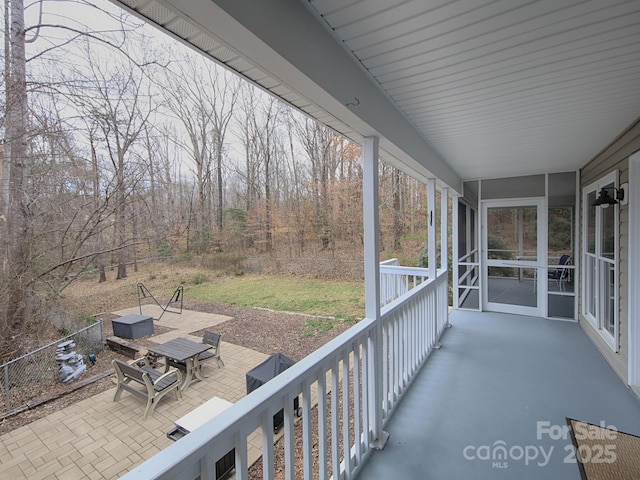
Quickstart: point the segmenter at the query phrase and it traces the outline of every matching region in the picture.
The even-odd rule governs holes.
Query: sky
[[[177,50],[189,48],[154,27],[131,15],[126,14],[121,8],[105,0],[44,0],[25,2],[25,25],[27,29],[31,26],[41,23],[47,26],[37,31],[37,41],[27,44],[27,58],[32,58],[44,49],[63,44],[80,31],[118,32],[120,28],[120,16],[127,15],[128,22],[138,26],[142,25],[144,33],[158,46],[169,43]],[[236,132],[238,128],[230,128],[227,133],[226,150],[227,161],[234,164],[244,161],[244,150]],[[66,53],[64,61],[74,68],[81,68],[81,60],[77,57],[72,58],[70,53]],[[178,130],[182,128],[180,122],[174,119],[163,118]],[[114,52],[105,46],[104,52],[106,59]],[[33,39],[35,31],[30,29],[27,35],[28,40]],[[75,47],[69,46],[64,46],[65,51],[72,52]],[[201,55],[202,62],[214,62]],[[64,62],[59,62],[56,67],[65,68]],[[222,71],[229,72],[225,67],[217,66]],[[67,28],[58,28],[62,26]]]
[[[107,0],[25,0],[25,25],[28,29],[27,38],[32,39],[37,32],[37,41],[27,44],[27,58],[33,58],[38,52],[64,44],[79,32],[112,32],[114,36],[120,29],[120,19],[124,16],[130,24],[140,27],[146,36],[151,39],[152,44],[149,48],[156,48],[162,53],[166,48],[193,53],[192,49],[172,38],[164,32],[125,12],[118,6]],[[224,156],[224,167],[228,181],[238,182],[242,183],[245,175],[246,153],[241,133],[240,122],[243,116],[237,104],[234,114],[235,118],[229,126],[225,139]],[[51,65],[44,67],[48,76],[57,80],[66,69],[83,69],[83,57],[74,57],[71,52],[80,48],[82,42],[77,41],[72,44],[52,50],[52,55],[65,51],[64,56]],[[66,106],[59,106],[57,102],[55,107],[62,112],[76,138],[76,143],[86,152],[81,154],[89,159],[89,145],[86,130],[86,122],[82,121],[81,115],[70,100]],[[192,177],[195,170],[195,164],[186,150],[172,147],[176,175]],[[293,138],[293,159],[288,146],[283,146],[281,161],[290,164],[294,161],[303,165],[310,165],[309,157],[302,143],[294,133]],[[167,111],[153,121],[155,125],[168,124],[177,132],[183,145],[189,144],[188,137],[180,120],[171,116],[171,111]],[[236,75],[225,67],[219,65],[210,58],[197,54],[204,64],[214,65],[226,75]],[[33,70],[37,76],[42,73],[43,60],[33,61]],[[112,49],[104,47],[104,56],[108,62],[110,57],[115,57]],[[302,120],[308,116],[292,107],[297,119]],[[256,86],[257,98],[267,98],[263,89]],[[28,28],[40,23],[46,25],[38,31]],[[250,113],[259,120],[259,108]],[[142,151],[141,158],[147,155]],[[179,58],[187,56],[180,53]],[[73,121],[77,122],[77,126],[73,126]],[[106,149],[102,157],[106,157]]]

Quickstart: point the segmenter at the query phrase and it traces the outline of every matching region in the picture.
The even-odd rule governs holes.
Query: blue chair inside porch
[[[571,256],[567,254],[563,254],[560,258],[558,264],[558,268],[548,271],[548,278],[556,281],[560,290],[564,292],[564,283],[569,281],[570,277],[571,269],[567,267],[571,264]]]

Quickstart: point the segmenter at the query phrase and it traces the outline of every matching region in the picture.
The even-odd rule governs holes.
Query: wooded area
[[[360,147],[245,81],[107,3],[41,1],[25,5],[22,0],[4,0],[5,34],[2,119],[0,223],[2,260],[0,303],[0,351],[5,359],[20,350],[20,336],[46,317],[51,303],[82,271],[97,269],[103,282],[111,268],[117,269],[115,278],[124,278],[137,261],[149,257],[220,252],[287,257],[318,257],[362,259],[362,171]],[[382,249],[387,252],[399,251],[404,238],[418,246],[426,244],[426,186],[384,164],[380,166]],[[65,17],[67,11],[91,16],[92,27]]]

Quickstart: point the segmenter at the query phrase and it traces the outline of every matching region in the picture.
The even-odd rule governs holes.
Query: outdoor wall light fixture
[[[625,195],[624,188],[618,188],[611,186],[601,188],[600,192],[596,200],[592,204],[592,206],[600,206],[606,208],[611,205],[615,205],[619,203],[624,201]],[[614,193],[614,198],[610,195],[608,190],[612,190],[612,193]]]

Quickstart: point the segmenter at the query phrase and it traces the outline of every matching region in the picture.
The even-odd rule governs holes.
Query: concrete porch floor
[[[206,381],[193,383],[183,394],[183,399],[179,403],[173,394],[168,395],[159,402],[152,417],[143,421],[144,401],[124,391],[119,402],[113,403],[114,388],[84,400],[6,434],[0,437],[0,480],[17,478],[69,480],[88,479],[116,479],[173,443],[165,434],[175,426],[173,422],[214,396],[220,397],[234,403],[246,395],[245,373],[265,359],[267,355],[223,341],[221,349],[225,367],[217,368],[215,362],[208,362],[204,368]],[[158,323],[176,329],[156,340],[160,343],[176,336],[189,337],[189,333],[214,325],[230,318],[200,313],[192,317],[187,310],[180,315],[165,314]],[[261,437],[255,432],[250,441],[249,460],[256,460],[261,454]],[[138,312],[136,307],[135,311],[116,312],[121,315]]]
[[[373,452],[357,478],[434,479],[580,479],[579,470],[571,454],[571,437],[558,433],[569,417],[599,425],[601,421],[631,434],[640,435],[640,402],[621,381],[576,323],[513,315],[473,312],[457,310],[452,312],[450,320],[453,326],[442,336],[442,349],[434,352],[418,375],[386,427],[391,436],[384,450]],[[499,446],[505,446],[508,452],[505,460],[485,459],[498,451]]]

